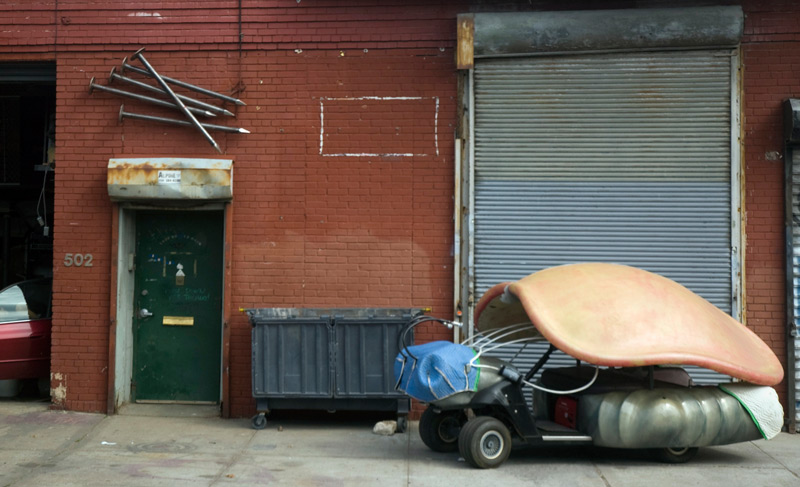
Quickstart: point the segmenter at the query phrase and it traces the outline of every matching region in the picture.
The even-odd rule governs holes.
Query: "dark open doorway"
[[[0,63],[0,288],[19,281],[52,275],[53,199],[55,168],[55,126],[56,70],[55,63],[21,63]]]

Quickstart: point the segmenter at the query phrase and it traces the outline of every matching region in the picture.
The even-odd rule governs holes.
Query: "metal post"
[[[131,118],[158,122],[183,126],[194,126],[191,122],[183,120],[136,113],[128,112],[124,111],[124,105],[121,105],[119,115],[119,120],[121,123],[124,118]],[[205,123],[200,123],[201,126],[208,129],[234,133],[246,134],[251,132],[243,128],[231,127],[221,125]]]
[[[455,144],[454,211],[454,224],[453,265],[454,288],[453,305],[453,320],[463,323],[461,307],[461,226],[462,210],[461,193],[462,185],[461,178],[462,138],[455,138]],[[461,339],[461,327],[453,326],[453,339],[454,343],[460,343]]]
[[[178,109],[178,106],[165,100],[158,99],[139,94],[113,88],[98,84],[94,82],[95,78],[94,77],[90,80],[89,87],[89,93],[91,94],[95,88],[96,89],[118,95],[131,98],[172,109]],[[217,115],[209,111],[191,107],[186,107],[194,113],[208,117],[213,117]]]
[[[159,88],[140,81],[123,76],[116,73],[116,68],[112,68],[109,77],[109,84],[115,80],[120,80],[146,90],[162,95],[168,95],[165,91]],[[176,94],[185,104],[190,104],[203,109],[213,112],[230,116],[235,116],[233,113],[225,109],[184,95]]]
[[[236,98],[225,95],[185,82],[165,76],[161,76],[163,80],[178,86],[226,101],[242,106],[246,105],[246,103]],[[140,68],[131,65],[127,63],[127,57],[122,60],[122,71],[128,70],[143,75],[153,77],[149,72]]]
[[[472,344],[475,328],[474,317],[476,301],[475,296],[475,166],[475,102],[474,69],[468,69],[468,124],[469,128],[468,151],[468,162],[466,174],[462,175],[469,180],[467,191],[467,213],[465,223],[466,229],[462,225],[462,231],[466,230],[467,240],[466,245],[466,271],[463,275],[466,281],[461,283],[465,291],[462,306],[466,306],[469,311],[468,316],[467,337]],[[464,258],[462,254],[462,264]]]
[[[218,152],[222,154],[222,151],[214,139],[210,136],[206,130],[194,116],[186,107],[179,97],[178,98],[163,78],[159,75],[142,54],[145,48],[142,48],[133,55],[133,57],[138,58],[146,68],[158,82],[161,86],[172,98],[184,114]]]

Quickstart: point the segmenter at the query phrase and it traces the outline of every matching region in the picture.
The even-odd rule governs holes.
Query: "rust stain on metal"
[[[107,179],[107,184],[120,185],[140,184],[153,185],[159,185],[159,171],[166,170],[165,168],[156,168],[144,166],[138,167],[121,167],[109,169]],[[231,175],[229,171],[220,169],[181,169],[182,178],[181,185],[229,185],[231,180]]]
[[[461,70],[474,68],[474,36],[475,26],[473,14],[463,14],[458,16],[457,21],[457,50],[456,57],[457,69]]]
[[[107,182],[111,199],[229,199],[232,195],[232,181],[233,161],[218,159],[191,159],[156,158],[152,159],[111,159],[108,166]]]
[[[107,183],[120,185],[125,184],[157,184],[158,180],[158,171],[165,168],[158,168],[150,164],[134,164],[123,163],[109,168],[107,176]]]

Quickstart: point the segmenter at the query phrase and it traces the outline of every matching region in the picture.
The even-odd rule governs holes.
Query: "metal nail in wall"
[[[131,112],[127,112],[124,110],[125,106],[121,104],[119,115],[119,120],[121,123],[123,119],[128,118],[137,119],[182,126],[192,126],[193,124],[189,121],[136,113]],[[249,131],[243,128],[232,127],[215,124],[205,123],[199,123],[204,128],[210,130],[225,131],[223,132],[246,134],[250,133]]]
[[[185,118],[179,119],[137,113],[124,110],[124,105],[120,106],[119,118],[120,122],[126,118],[183,126],[194,127],[209,143],[216,150],[221,153],[221,148],[207,130],[211,130],[242,134],[251,133],[243,128],[199,122],[197,117],[235,116],[235,114],[225,108],[175,91],[171,85],[210,97],[219,102],[243,106],[247,104],[235,97],[222,94],[160,74],[143,55],[145,48],[141,48],[132,55],[130,59],[139,61],[145,69],[131,65],[125,56],[119,73],[113,67],[108,79],[109,84],[116,81],[123,82],[137,89],[149,92],[151,96],[98,84],[93,76],[89,84],[90,95],[96,90],[158,106],[179,111]],[[120,74],[127,72],[141,75],[156,81],[157,86]]]
[[[161,78],[169,83],[220,99],[221,100],[231,102],[244,107],[247,104],[236,98],[228,96],[209,90],[178,80],[164,76]],[[130,65],[127,61],[127,57],[123,58],[122,67],[123,72],[127,70],[147,76],[152,76],[150,73],[143,69]]]
[[[112,68],[109,78],[109,84],[116,80],[119,80],[159,95],[168,96],[164,90],[146,83],[127,77],[120,75],[116,73],[116,68]],[[207,112],[211,112],[213,117],[217,114],[232,116],[236,116],[226,109],[207,103],[201,101],[184,95],[176,94],[186,105],[193,105]],[[176,108],[178,106],[173,104]]]

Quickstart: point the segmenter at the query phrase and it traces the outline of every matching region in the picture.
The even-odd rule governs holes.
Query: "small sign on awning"
[[[181,171],[164,170],[166,171],[158,171],[158,184],[181,184]]]

